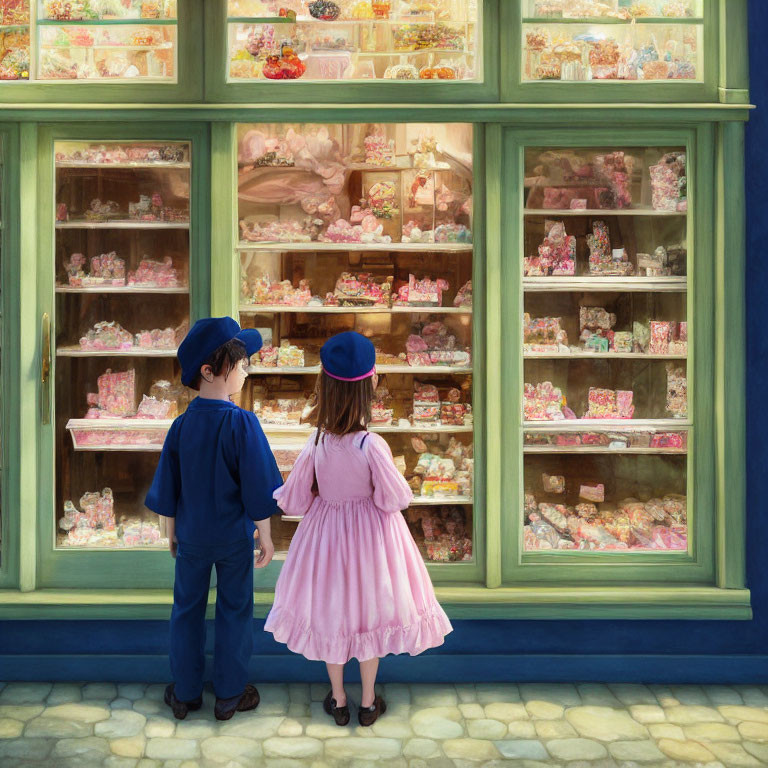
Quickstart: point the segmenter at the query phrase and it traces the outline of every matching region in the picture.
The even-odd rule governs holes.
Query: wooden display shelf
[[[431,426],[413,426],[401,427],[396,425],[378,426],[369,424],[369,431],[384,434],[405,434],[458,433],[473,433],[473,425],[452,426],[439,424]],[[309,424],[300,424],[278,425],[262,423],[262,428],[265,434],[293,434],[308,436],[315,429]],[[298,447],[290,444],[286,445],[277,443],[270,443],[274,449],[289,449]]]
[[[566,360],[599,359],[665,360],[687,360],[687,355],[632,353],[610,352],[600,352],[578,351],[580,352],[567,353],[563,352],[555,353],[541,353],[525,352],[523,356],[526,359],[562,359]]]
[[[629,26],[633,24],[642,25],[640,24],[663,25],[669,24],[676,25],[703,25],[705,20],[701,17],[639,17],[632,19],[625,19],[609,17],[592,17],[570,18],[544,17],[523,17],[522,24],[553,25],[610,25]]]
[[[165,170],[170,169],[175,169],[188,170],[191,166],[189,162],[124,162],[105,163],[77,162],[62,161],[55,163],[55,169],[95,169],[99,170],[120,169],[161,169]]]
[[[687,292],[688,277],[609,277],[587,276],[554,276],[552,277],[524,277],[522,283],[524,291],[537,292],[553,291],[562,292],[574,292],[578,291],[601,292]]]
[[[347,306],[343,307],[327,306],[259,305],[253,304],[239,305],[240,314],[252,315],[257,314],[288,313],[341,314],[463,314],[472,314],[472,307],[410,306],[395,306],[391,307],[381,306]]]
[[[522,426],[525,430],[534,432],[538,431],[573,432],[579,431],[594,432],[606,429],[619,432],[646,431],[651,430],[665,432],[683,431],[693,425],[687,420],[669,418],[671,419],[573,419],[554,421],[523,421]]]
[[[687,217],[687,212],[657,210],[650,208],[632,208],[628,209],[546,209],[523,209],[524,216],[545,216],[549,218],[560,217],[610,217],[617,216],[628,217],[636,216],[659,217]]]
[[[261,251],[272,252],[315,251],[322,252],[326,251],[347,252],[373,251],[396,252],[430,252],[434,253],[473,252],[473,245],[469,243],[404,243],[400,242],[384,243],[342,243],[320,242],[316,241],[287,243],[282,242],[268,243],[239,241],[237,251]]]
[[[642,447],[630,447],[613,449],[607,446],[524,446],[523,454],[613,454],[678,455],[684,455],[688,454],[688,449],[677,449]]]
[[[377,373],[382,375],[387,373],[394,374],[436,374],[440,375],[451,374],[469,374],[473,372],[473,368],[464,366],[439,366],[380,365],[376,367]],[[320,365],[315,366],[295,367],[274,367],[250,366],[246,369],[248,374],[259,375],[311,375],[320,373],[321,369]]]
[[[72,346],[66,347],[58,347],[55,354],[60,357],[171,357],[176,357],[177,353],[177,349],[150,349],[138,347],[127,349],[103,350],[90,350]]]
[[[190,227],[190,222],[153,222],[129,221],[122,220],[114,221],[83,221],[56,222],[56,230],[75,229],[131,229],[144,230],[167,229],[181,229],[188,230]]]
[[[473,505],[473,498],[464,496],[455,496],[435,497],[429,496],[425,497],[421,496],[414,496],[413,500],[410,502],[409,506],[426,506],[449,505]]]
[[[68,293],[79,294],[92,293],[99,294],[103,293],[116,294],[189,294],[189,287],[172,287],[166,288],[150,286],[97,286],[99,285],[78,287],[59,285],[55,286],[55,293]]]

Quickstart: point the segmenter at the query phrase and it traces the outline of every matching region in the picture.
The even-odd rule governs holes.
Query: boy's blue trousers
[[[217,698],[227,699],[241,695],[248,681],[247,670],[252,651],[254,540],[245,540],[234,544],[215,546],[194,545],[179,543],[175,566],[174,603],[170,623],[170,662],[176,697],[182,701],[192,701],[201,695],[204,681],[206,628],[205,617],[212,568],[216,567],[217,583],[213,684]]]

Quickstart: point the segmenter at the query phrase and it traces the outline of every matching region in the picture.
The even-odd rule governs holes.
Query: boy
[[[200,392],[184,413],[175,419],[167,435],[155,476],[145,501],[147,508],[168,518],[169,545],[175,564],[174,602],[170,625],[170,665],[174,682],[165,689],[165,700],[178,720],[201,707],[204,668],[205,618],[212,566],[217,570],[214,671],[215,718],[228,721],[236,711],[254,710],[260,701],[257,689],[247,683],[247,667],[252,652],[253,568],[265,568],[274,554],[269,517],[278,512],[272,493],[283,481],[256,415],[236,406],[229,398],[242,389],[250,356],[262,347],[261,335],[254,329],[243,329],[230,317],[197,320],[178,349],[182,383]],[[261,553],[254,561],[254,537],[258,535]]]

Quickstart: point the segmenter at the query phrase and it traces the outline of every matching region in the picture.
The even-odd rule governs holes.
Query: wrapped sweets
[[[98,407],[103,411],[111,416],[122,417],[132,415],[136,408],[135,371],[133,369],[123,372],[112,372],[110,368],[105,373],[98,377],[97,381],[98,391]]]
[[[590,388],[588,394],[588,411],[584,414],[584,419],[632,419],[634,414],[633,397],[633,391],[628,391]]]
[[[265,400],[255,400],[253,410],[263,424],[277,425],[299,424],[307,402],[305,398],[280,398]]]
[[[142,400],[136,412],[136,417],[146,419],[170,419],[175,406],[173,402],[166,400],[159,400],[154,397],[143,395]]]
[[[83,267],[86,262],[86,257],[80,253],[72,253],[68,261],[64,263],[64,269],[66,270],[69,286],[74,287],[81,287],[84,283],[86,276]]]
[[[457,348],[457,340],[455,336],[449,333],[444,323],[438,321],[422,325],[418,324],[414,327],[415,333],[409,334],[406,344],[406,358],[409,365],[414,366],[438,365],[453,366],[465,366],[470,364],[471,358],[469,349]]]
[[[177,337],[178,329],[169,327],[164,329],[143,330],[135,335],[135,343],[137,347],[148,349],[176,349],[179,341]]]
[[[376,282],[372,274],[368,273],[361,273],[356,276],[351,273],[343,272],[337,281],[333,295],[335,306],[389,306],[389,296],[393,278],[389,277],[383,282]]]
[[[524,383],[524,420],[535,421],[561,420],[570,417],[566,415],[566,401],[560,389],[554,386],[549,382],[544,382],[534,386],[528,383]]]
[[[379,426],[384,426],[391,425],[394,417],[394,411],[392,405],[392,398],[388,389],[384,386],[379,385],[375,391],[371,406],[371,424]]]
[[[538,256],[524,257],[524,276],[575,275],[576,241],[575,236],[566,234],[564,221],[546,220],[544,225],[545,235],[543,242],[538,248]]]
[[[542,485],[545,492],[555,494],[561,494],[565,493],[565,477],[558,475],[549,475],[543,472],[542,477]]]
[[[191,391],[187,388],[180,384],[173,384],[166,380],[159,380],[153,383],[149,391],[149,396],[161,401],[166,401],[171,402],[172,406],[168,414],[167,418],[174,418],[185,410],[190,400]]]
[[[277,367],[304,367],[304,354],[303,350],[296,346],[290,344],[287,340],[283,340],[278,350],[278,354]]]
[[[524,313],[523,331],[524,351],[532,353],[558,351],[562,348],[567,348],[568,340],[565,330],[561,328],[561,318],[531,318],[528,313]]]
[[[651,354],[664,355],[668,354],[677,355],[687,355],[687,322],[650,321],[650,345],[649,350]]]
[[[408,284],[401,287],[397,293],[393,295],[392,306],[431,306],[438,307],[442,306],[442,292],[449,290],[449,283],[444,279],[433,280],[428,277],[418,281],[414,275],[410,273]]]
[[[687,212],[687,193],[686,156],[684,152],[672,152],[664,155],[657,165],[651,166],[649,170],[651,179],[652,197],[652,205],[654,210]]]
[[[594,485],[580,485],[579,497],[589,502],[598,503],[602,503],[604,500],[604,484],[598,484]]]
[[[79,344],[82,349],[95,350],[112,350],[129,349],[133,347],[133,337],[131,333],[122,328],[119,323],[115,322],[101,321],[88,331],[85,336],[80,339]]]
[[[472,308],[472,281],[468,280],[458,291],[453,303],[455,307]]]
[[[393,139],[387,140],[387,138],[379,134],[374,134],[365,137],[364,141],[365,159],[365,164],[380,167],[389,167],[395,165],[395,143]]]
[[[128,285],[166,288],[181,286],[178,272],[173,266],[172,257],[166,257],[161,261],[151,259],[145,256],[139,263],[138,267],[135,271],[129,272],[127,281]]]
[[[299,281],[299,285],[296,289],[289,280],[275,282],[266,275],[250,281],[243,285],[243,301],[250,304],[270,306],[284,305],[293,306],[306,306],[313,297],[310,288],[309,281],[304,279]]]
[[[599,208],[610,208],[623,209],[630,208],[632,204],[632,196],[629,184],[634,166],[634,158],[620,151],[603,155],[597,155],[594,159],[594,169],[596,177],[603,182],[608,184],[610,191],[610,195],[600,194]]]
[[[259,351],[259,352],[252,356],[251,360],[252,364],[260,365],[264,367],[277,367],[279,351],[277,347],[271,346],[264,346]]]
[[[261,225],[256,222],[249,223],[244,220],[240,222],[241,235],[243,240],[257,242],[310,242],[316,239],[319,232],[319,228],[322,224],[322,220],[309,220],[299,222],[292,220],[286,221],[274,220]]]
[[[460,30],[452,28],[442,23],[434,24],[405,24],[394,26],[392,30],[394,46],[394,51],[401,52],[415,50],[424,50],[432,48],[459,50],[463,50],[465,46],[465,39],[463,34]]]
[[[379,223],[376,217],[370,213],[363,216],[360,224],[352,224],[347,220],[340,218],[329,225],[324,233],[320,234],[317,239],[322,242],[351,243],[389,243],[393,240],[390,235],[383,235],[383,225]]]
[[[666,410],[674,418],[687,418],[688,413],[687,402],[687,380],[684,369],[680,368],[676,368],[671,364],[667,364],[667,387]]]

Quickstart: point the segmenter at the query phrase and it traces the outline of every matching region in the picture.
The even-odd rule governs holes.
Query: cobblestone
[[[758,768],[768,765],[768,694],[759,686],[647,686],[631,684],[508,684],[409,685],[397,682],[377,687],[388,703],[388,711],[371,728],[358,727],[356,707],[361,693],[359,683],[346,686],[352,709],[350,725],[338,728],[321,708],[328,684],[259,685],[263,702],[255,712],[237,713],[231,721],[220,723],[212,715],[213,696],[206,692],[203,709],[177,722],[162,701],[163,685],[96,683],[10,683],[0,687],[0,765],[55,768],[301,768],[655,768]]]

